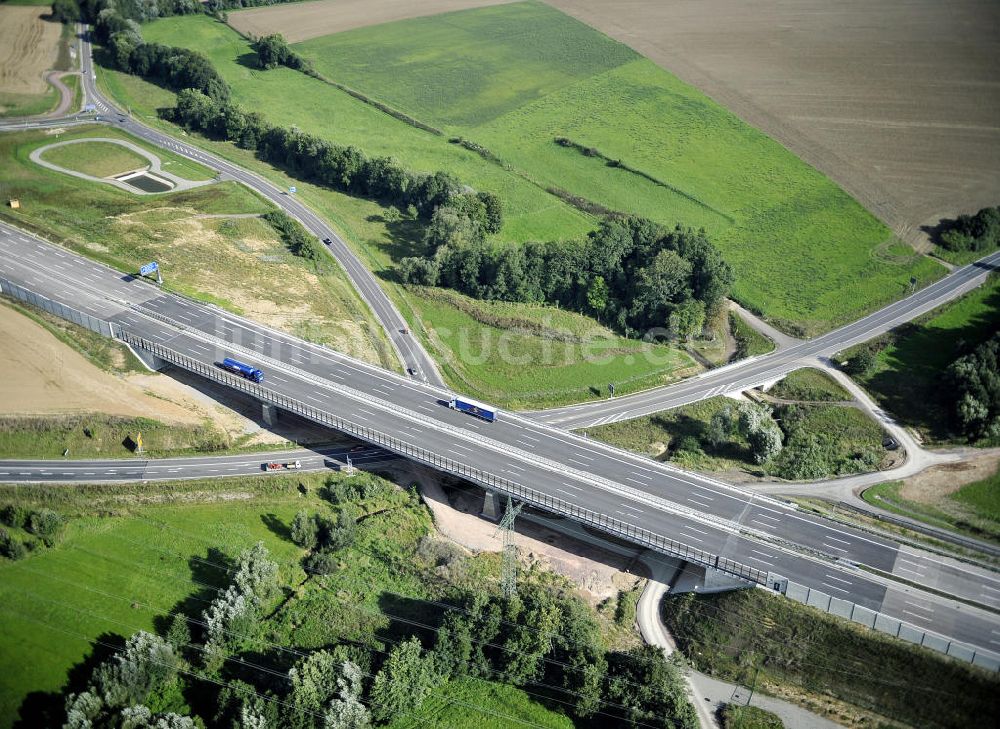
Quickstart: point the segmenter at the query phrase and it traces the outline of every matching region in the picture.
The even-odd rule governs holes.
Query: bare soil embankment
[[[843,0],[702,0],[695,2],[680,0],[547,0],[552,5],[622,41],[700,89],[834,179],[903,238],[920,249],[927,246],[918,226],[958,213],[1000,203],[1000,5],[993,0]]]

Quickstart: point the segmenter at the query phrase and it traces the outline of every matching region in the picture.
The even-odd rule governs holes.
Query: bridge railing
[[[490,472],[427,450],[377,429],[353,421],[348,417],[339,416],[285,395],[159,344],[120,329],[117,337],[134,347],[138,347],[165,361],[253,396],[260,400],[324,425],[337,429],[426,465],[457,475],[490,490],[510,496],[531,506],[572,518],[582,523],[662,553],[700,565],[724,571],[754,584],[767,584],[767,572],[686,544],[627,522],[514,482]]]

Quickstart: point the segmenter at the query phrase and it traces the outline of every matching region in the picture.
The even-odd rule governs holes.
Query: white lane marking
[[[642,509],[637,508],[624,503],[621,504],[621,506],[641,514],[642,513],[644,513]]]
[[[905,609],[900,612],[909,615],[919,620],[928,620],[928,616],[921,614],[915,613]]]
[[[641,486],[645,486],[645,484],[630,477],[625,477],[625,481],[630,481],[634,483],[638,484]]]
[[[921,610],[932,613],[934,612],[933,608],[930,608],[920,604],[907,600],[903,602],[907,603],[906,604]]]
[[[821,582],[823,585],[833,590],[834,590],[847,594],[849,591],[836,586],[831,585],[825,582]]]
[[[688,525],[681,525],[680,529],[691,531],[701,534],[706,535],[708,534],[708,532],[692,527]]]
[[[557,487],[556,490],[571,497],[576,497],[576,495]]]
[[[306,394],[308,395],[305,395],[306,399],[312,400],[314,402],[322,404],[325,401],[321,399],[314,396],[310,394]]]
[[[844,544],[850,545],[852,543],[851,542],[830,536],[827,536],[827,539]]]
[[[825,542],[821,542],[823,546],[833,550],[844,552],[846,553],[847,551],[846,549],[833,545],[831,545]]]
[[[473,449],[457,443],[452,443],[450,447],[466,451],[472,454],[473,450]]]
[[[586,468],[589,468],[589,464],[587,464],[581,461],[574,459],[576,458],[569,457],[567,460],[576,464],[582,466]]]
[[[564,485],[577,491],[582,492],[584,492],[582,488],[564,481],[563,484]]]
[[[845,584],[852,585],[853,583],[852,581],[843,579],[829,574],[824,575],[827,579],[831,579]]]

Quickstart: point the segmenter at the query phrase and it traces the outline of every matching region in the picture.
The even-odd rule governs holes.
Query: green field
[[[984,285],[916,322],[901,327],[869,345],[878,350],[877,363],[871,372],[857,378],[883,407],[892,412],[908,425],[917,428],[926,440],[933,442],[946,442],[957,438],[950,430],[952,404],[940,388],[942,374],[953,361],[993,334],[1000,325],[1000,276],[993,275]],[[860,348],[855,348],[840,355],[840,359],[847,360]]]
[[[408,301],[420,320],[411,322],[439,363],[452,385],[462,391],[511,408],[562,404],[606,397],[608,383],[614,383],[618,395],[670,382],[701,369],[687,353],[675,348],[624,339],[580,315],[548,307],[477,301],[449,291],[411,287]]]
[[[775,714],[755,706],[747,706],[739,704],[725,704],[720,713],[722,729],[784,729],[784,725],[780,718]]]
[[[431,172],[441,169],[452,171],[464,182],[478,189],[495,192],[503,198],[506,223],[503,236],[515,240],[554,238],[582,234],[594,225],[590,219],[516,174],[487,163],[476,154],[396,119],[323,82],[287,68],[280,68],[264,72],[257,69],[249,43],[229,27],[205,15],[164,18],[143,26],[143,36],[148,41],[192,48],[205,53],[232,88],[234,101],[260,112],[272,123],[299,128],[338,143],[355,145],[369,154],[393,156],[411,170]]]
[[[745,439],[737,432],[715,446],[706,438],[712,416],[726,408],[735,409],[737,403],[725,397],[715,397],[656,414],[587,429],[587,435],[620,447],[677,464],[682,467],[705,472],[739,471],[752,476],[777,476],[794,480],[809,480],[874,470],[880,465],[883,454],[881,427],[859,409],[837,405],[819,404],[777,407],[773,414],[784,432],[784,449],[764,465],[755,464]],[[803,470],[804,452],[818,450],[823,458],[813,460],[809,470]]]
[[[61,167],[97,177],[108,177],[127,172],[148,167],[150,163],[146,158],[123,146],[111,143],[94,141],[52,148],[42,154],[41,159]]]
[[[416,711],[389,724],[389,729],[505,729],[523,726],[557,729],[571,729],[575,726],[571,719],[543,706],[526,692],[510,686],[476,679],[467,678],[450,682],[436,689]]]
[[[707,229],[737,271],[736,298],[788,329],[816,333],[905,294],[910,275],[924,283],[944,273],[941,266],[894,242],[889,231],[832,182],[698,92],[624,46],[541,3],[517,3],[359,29],[295,44],[296,51],[313,61],[320,73],[436,126],[485,146],[508,164],[546,186],[557,186],[617,210],[637,213],[671,226],[677,222]],[[638,171],[634,172],[555,143],[562,136]],[[182,33],[158,30],[185,20],[168,19],[150,27],[150,39],[183,41]]]
[[[700,671],[747,686],[756,679],[757,689],[827,710],[829,697],[911,726],[943,729],[980,725],[984,717],[997,715],[1000,684],[997,674],[949,658],[761,590],[749,589],[710,595],[685,594],[663,600],[664,617],[681,650]],[[828,717],[848,726],[880,726],[880,722],[856,722],[838,712]]]
[[[21,209],[0,208],[1,217],[123,271],[135,271],[148,260],[158,260],[165,273],[166,287],[214,303],[314,341],[328,343],[349,354],[391,367],[393,359],[383,333],[339,266],[325,262],[319,267],[289,252],[269,224],[255,217],[274,208],[238,183],[224,182],[166,195],[141,196],[43,168],[27,159],[31,151],[52,141],[48,135],[30,132],[4,135],[0,140],[0,173],[3,177],[4,193],[21,200]],[[211,178],[212,172],[194,163],[184,163],[165,154],[173,172]],[[61,139],[113,136],[129,138],[112,130],[83,128],[61,135]]]
[[[56,107],[61,97],[54,87],[50,86],[45,92],[40,94],[24,94],[5,92],[0,92],[0,118],[9,117],[34,116],[47,113]]]
[[[792,372],[784,378],[768,391],[769,395],[782,399],[814,402],[845,401],[853,400],[852,396],[824,372],[813,368],[803,368]]]
[[[1000,543],[1000,471],[985,479],[968,484],[949,494],[939,494],[927,501],[917,501],[905,498],[901,493],[902,483],[897,481],[880,484],[866,489],[861,497],[870,504],[903,516],[991,542]]]

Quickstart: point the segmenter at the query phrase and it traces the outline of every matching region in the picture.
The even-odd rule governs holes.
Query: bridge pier
[[[498,521],[503,511],[503,508],[499,494],[489,491],[484,491],[484,501],[480,516],[495,522]]]
[[[264,402],[266,403],[262,403],[262,419],[267,426],[274,426],[278,418],[278,406],[271,404]]]
[[[166,367],[169,363],[159,357],[140,348],[136,348],[126,345],[129,349],[143,365],[152,371],[159,371]]]

